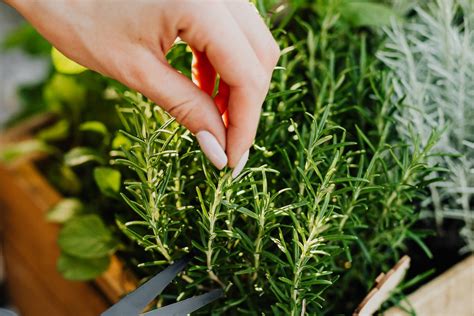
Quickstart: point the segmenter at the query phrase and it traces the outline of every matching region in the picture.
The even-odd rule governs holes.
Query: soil
[[[468,256],[470,253],[461,254],[460,250],[465,244],[458,232],[462,227],[462,222],[454,220],[445,220],[442,227],[434,234],[428,237],[424,240],[427,246],[433,254],[432,260],[414,243],[410,243],[408,254],[411,258],[411,266],[404,280],[409,280],[434,268],[434,273],[420,283],[414,286],[410,291],[411,292],[438,276]],[[436,225],[433,220],[421,220],[416,226],[417,229],[428,230],[432,230]]]

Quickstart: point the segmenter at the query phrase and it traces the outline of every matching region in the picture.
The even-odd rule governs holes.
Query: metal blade
[[[148,304],[161,293],[166,286],[173,280],[178,273],[182,271],[187,264],[192,258],[193,254],[189,254],[177,261],[129,294],[117,303],[100,315],[105,316],[132,316],[139,315]]]
[[[142,316],[185,316],[197,310],[210,303],[223,296],[224,292],[220,289],[218,289],[202,295],[195,296],[179,302],[165,306],[161,308],[142,314]]]

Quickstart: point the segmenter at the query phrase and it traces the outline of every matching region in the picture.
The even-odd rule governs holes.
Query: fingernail
[[[199,144],[203,152],[206,156],[219,170],[223,168],[227,165],[227,157],[223,149],[215,137],[210,133],[206,131],[199,131],[196,135]]]
[[[238,176],[245,166],[247,162],[249,155],[249,150],[247,150],[242,156],[234,169],[232,173],[232,178],[236,178]]]

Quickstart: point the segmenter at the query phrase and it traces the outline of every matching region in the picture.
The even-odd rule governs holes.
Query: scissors
[[[188,254],[162,271],[138,288],[131,292],[118,302],[100,315],[103,316],[185,316],[216,300],[224,295],[223,290],[217,289],[201,295],[192,297],[179,302],[175,303],[144,313],[141,313],[145,308],[156,296],[160,294],[175,277],[179,273],[180,273],[193,257],[193,254]]]

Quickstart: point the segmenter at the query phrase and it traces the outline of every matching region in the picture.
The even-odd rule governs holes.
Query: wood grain
[[[410,311],[410,306],[415,310],[417,316],[474,316],[474,254],[467,258],[416,291],[408,297],[409,305],[405,302],[401,305]],[[391,308],[383,315],[390,316],[403,316],[410,315],[399,308]]]

